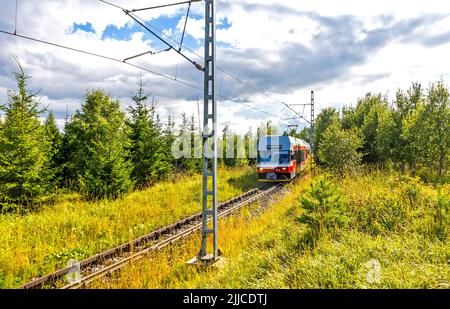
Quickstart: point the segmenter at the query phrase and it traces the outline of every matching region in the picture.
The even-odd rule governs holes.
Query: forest
[[[120,101],[112,99],[110,94],[102,90],[93,90],[85,93],[81,109],[66,119],[63,132],[58,129],[54,114],[40,104],[37,95],[27,88],[27,77],[20,65],[16,74],[17,89],[8,91],[8,100],[0,105],[1,116],[0,131],[0,205],[2,212],[17,210],[26,211],[38,208],[42,204],[54,202],[62,192],[77,191],[89,200],[107,198],[113,199],[137,188],[141,188],[179,173],[191,173],[201,171],[201,158],[194,157],[194,141],[200,135],[195,117],[183,114],[180,125],[176,127],[174,116],[163,122],[158,115],[156,98],[147,95],[142,82],[138,82],[138,90],[132,98],[134,103],[127,111],[121,110]],[[449,90],[443,82],[431,83],[426,91],[421,84],[415,83],[406,91],[398,90],[394,101],[390,103],[385,95],[369,93],[358,101],[354,107],[350,105],[341,109],[325,108],[318,115],[314,132],[314,152],[316,163],[329,169],[342,178],[345,174],[356,172],[364,163],[417,175],[427,182],[440,183],[449,181],[448,163],[450,156],[450,111]],[[257,128],[257,134],[253,135],[251,128],[243,137],[234,133],[225,125],[219,143],[221,147],[219,151],[225,154],[233,147],[232,153],[236,154],[238,143],[243,143],[246,153],[240,157],[223,155],[218,164],[225,166],[252,165],[256,159],[249,157],[250,145],[262,135],[279,131],[270,120]],[[192,156],[174,158],[171,151],[172,145],[176,139],[186,135],[191,137],[192,147]],[[300,132],[283,132],[310,141],[310,128],[306,127]],[[42,124],[40,120],[44,115],[48,115]]]

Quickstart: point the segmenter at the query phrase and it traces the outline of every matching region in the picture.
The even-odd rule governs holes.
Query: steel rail
[[[197,213],[167,226],[154,231],[131,241],[90,257],[79,262],[80,267],[82,271],[87,268],[92,266],[99,265],[106,261],[110,260],[115,257],[119,257],[132,252],[136,252],[133,256],[144,251],[147,252],[149,248],[154,248],[166,242],[169,239],[178,235],[185,235],[191,228],[183,230],[175,235],[164,240],[148,248],[142,249],[147,244],[151,242],[156,241],[163,237],[198,221],[201,228],[201,219],[202,213]],[[220,204],[221,216],[228,214],[230,209],[236,210],[236,205],[239,208],[270,192],[275,186],[263,191],[256,189],[251,190],[245,193]],[[72,270],[74,266],[68,266],[52,273],[33,280],[19,287],[27,289],[39,288],[50,282],[54,282],[61,278]],[[187,235],[196,230],[194,228]]]
[[[81,278],[79,281],[65,285],[62,289],[76,289],[84,287],[99,278],[110,274],[120,269],[130,262],[139,260],[151,253],[155,253],[181,239],[185,238],[195,232],[201,230],[203,224],[200,222],[168,238],[163,240],[152,246],[129,256],[123,259]],[[233,206],[222,211],[218,214],[218,218],[223,218],[240,209],[244,206],[248,205],[262,197],[277,191],[283,185],[279,185],[273,186],[269,189],[262,191],[255,195]],[[211,217],[208,222],[212,220]]]

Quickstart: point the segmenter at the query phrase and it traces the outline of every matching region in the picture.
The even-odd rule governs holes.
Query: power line
[[[0,29],[0,33],[6,34],[35,42],[60,48],[84,54],[112,61],[130,66],[152,74],[187,86],[197,90],[204,90],[200,87],[181,80],[180,80],[175,77],[148,69],[138,65],[127,62],[125,61],[134,58],[137,56],[130,57],[123,60],[75,48],[51,42],[19,34],[17,34],[16,29],[14,33]],[[223,95],[219,94],[220,97],[232,103],[241,105],[254,110],[279,119],[282,120],[289,120],[279,116],[256,107],[242,102],[238,102],[230,98]],[[121,7],[107,1],[99,0],[99,1],[115,7],[127,11]],[[155,54],[159,52],[146,52],[139,55],[150,54]],[[193,51],[185,47],[185,48],[201,58],[203,58],[197,54]],[[169,38],[175,42],[180,43],[171,37],[166,35]],[[226,74],[232,74],[225,71],[221,69],[222,72]],[[162,31],[154,27],[152,27],[159,31],[165,35]],[[191,2],[196,2],[194,1],[188,1]],[[145,20],[143,21],[148,24]],[[171,45],[167,44],[172,48]],[[134,16],[138,18],[138,16]]]
[[[235,101],[232,99],[220,94],[217,95],[223,99],[224,99],[233,103],[242,105],[255,110],[273,117],[278,118],[281,120],[288,120],[274,114],[258,108],[248,104],[241,102]]]
[[[17,32],[17,23],[18,7],[18,0],[16,0],[15,15],[15,23],[14,34],[18,33]]]
[[[295,111],[291,106],[286,103],[271,96],[266,94],[266,93],[244,81],[233,74],[228,72],[221,68],[222,67],[217,66],[217,69],[240,83],[270,99],[275,101],[285,106],[301,118],[310,123],[307,119]],[[175,43],[180,44],[180,48],[181,47],[181,43],[174,38],[168,35],[156,27],[152,25],[148,22],[141,18],[135,14],[134,13],[134,17],[141,20],[141,21],[154,29],[166,37],[174,41]],[[185,46],[184,47],[185,49],[202,59],[204,58],[193,50]]]
[[[255,87],[237,77],[230,73],[222,70],[223,69],[218,69],[224,72],[227,75],[238,81],[243,84],[250,88],[266,97],[279,103],[280,103],[288,108],[298,116],[303,119],[309,123],[311,123],[301,115],[298,113],[290,106],[286,103],[275,98],[267,94]]]
[[[226,71],[218,66],[217,65],[217,69],[221,71],[225,74],[244,85],[251,89],[272,100],[283,105],[300,118],[307,122],[311,125],[311,122],[294,110],[290,105],[267,94],[263,91],[249,84],[233,74]],[[165,37],[170,39],[177,44],[180,44],[180,48],[182,46],[180,42],[174,38],[168,35],[142,18],[131,12],[139,11],[137,10],[128,11],[127,9],[103,0],[99,0],[99,1],[115,7],[130,13],[126,15],[128,15],[135,20],[137,19],[141,22],[137,22],[142,26],[142,22],[155,30]],[[204,58],[193,50],[185,46],[184,48],[198,57],[202,59]],[[192,2],[194,1],[188,1],[180,4]],[[153,34],[155,32],[148,30]],[[148,29],[147,27],[144,28]],[[160,38],[159,36],[156,37]]]
[[[134,10],[129,10],[125,8],[104,0],[98,0],[101,2],[114,7],[121,9],[125,14],[131,18],[137,23],[165,44],[171,49],[173,50],[195,66],[198,70],[202,71],[205,69],[201,65],[192,60],[183,53],[181,51],[181,43],[180,48],[176,48],[165,40],[160,36],[146,26],[142,21],[142,19],[137,17],[132,11],[140,11],[145,9]],[[195,2],[200,0],[190,0],[192,1],[180,2],[182,3],[170,4],[173,5],[177,5],[182,4],[189,3],[188,15],[189,14],[191,2]],[[151,53],[147,52],[129,58],[135,58],[145,54]],[[159,7],[171,6],[169,5],[163,5]],[[188,16],[186,16],[186,24],[187,20]],[[145,8],[150,10],[151,8]],[[158,7],[153,7],[154,9]],[[184,38],[184,32],[183,35]]]
[[[114,7],[121,9],[127,15],[149,32],[163,42],[170,48],[174,50],[190,62],[196,66],[199,71],[201,66],[187,57],[182,53],[180,51],[183,46],[182,46],[186,24],[184,26],[183,36],[181,42],[168,35],[159,29],[155,27],[145,20],[137,15],[133,13],[133,12],[162,7],[169,6],[171,5],[167,5],[153,7],[141,9],[128,10],[125,8],[104,0],[98,0],[101,2]],[[250,88],[271,99],[286,106],[293,112],[301,118],[308,122],[303,116],[298,113],[287,104],[268,95],[262,91],[219,67],[217,67],[221,72],[227,75]],[[149,29],[149,27],[153,28],[157,32],[173,41],[174,43],[179,44],[179,49],[178,51],[173,48],[173,46],[163,39],[153,31]],[[173,4],[172,5],[186,4],[189,3],[188,13],[186,17],[186,23],[188,18],[191,2],[198,2],[196,1],[186,1]],[[185,46],[184,48],[195,55],[202,59],[204,58],[191,49]],[[280,117],[257,108],[255,109],[259,111],[278,118]],[[147,54],[151,52],[146,52],[141,54]],[[227,100],[229,99],[219,95]],[[282,120],[286,119],[281,118]],[[230,101],[235,102],[231,100]]]
[[[173,50],[184,58],[191,63],[199,70],[203,71],[203,67],[199,64],[189,58],[183,53],[179,50],[178,50],[173,46],[147,27],[137,19],[131,14],[127,11],[124,10],[125,14],[129,16],[140,25],[145,29],[164,43],[171,49]]]
[[[181,40],[180,42],[178,51],[181,51],[183,45],[183,41],[185,36],[186,29],[189,16],[191,7],[191,2],[189,2],[189,4],[186,15],[183,31]]]
[[[189,4],[189,5],[193,2],[198,2],[202,0],[191,0],[189,1],[180,2],[176,3],[172,3],[163,5],[161,5],[150,7],[143,8],[139,9],[134,9],[130,11],[132,12],[136,12],[141,11],[154,9],[167,7],[179,5],[186,4],[190,3]]]
[[[99,0],[99,1],[109,5],[120,9],[122,10],[125,9],[117,5],[107,1],[103,0]]]
[[[190,87],[199,90],[204,90],[200,87],[175,78],[169,75],[157,72],[141,66],[134,64],[115,58],[79,49],[43,40],[23,35],[18,34],[3,30],[0,30],[0,32],[5,34],[40,43],[68,50],[101,58],[119,63],[125,64],[147,72],[152,74]]]
[[[66,46],[38,39],[23,35],[17,34],[4,30],[0,30],[0,34],[1,33],[40,43],[76,52],[112,61],[130,66],[164,78],[190,87],[197,90],[204,90],[200,87],[181,80],[175,78],[171,76],[148,69],[141,66],[126,62],[112,57],[106,56],[96,53],[86,51],[79,49]],[[282,120],[286,120],[286,119],[248,104],[236,101],[230,98],[220,95],[224,99],[236,104],[239,104],[249,108]]]

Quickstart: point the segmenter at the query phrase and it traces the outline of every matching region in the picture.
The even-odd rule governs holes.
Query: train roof
[[[303,146],[307,148],[308,149],[310,149],[310,145],[305,141],[301,139],[292,136],[278,135],[265,135],[267,136],[262,136],[259,141],[259,145],[263,140],[263,144],[268,145],[274,144],[274,142],[277,142],[277,144],[284,144],[288,143],[289,145],[296,146]]]

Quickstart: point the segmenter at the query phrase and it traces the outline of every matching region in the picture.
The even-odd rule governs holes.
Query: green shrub
[[[298,218],[298,221],[302,223],[307,224],[310,229],[310,236],[313,243],[327,232],[335,232],[338,227],[341,227],[348,223],[349,220],[345,213],[344,203],[340,191],[334,186],[330,180],[325,177],[321,177],[312,183],[310,188],[307,190],[305,195],[300,198],[300,203],[306,212]]]
[[[357,132],[353,130],[344,130],[340,128],[339,124],[334,123],[326,129],[323,135],[320,149],[318,152],[318,156],[321,162],[331,169],[334,173],[338,175],[342,178],[347,174],[353,173],[359,170],[362,159],[362,154],[357,151],[363,146],[363,140]]]

